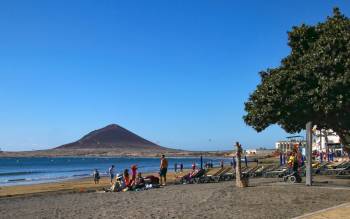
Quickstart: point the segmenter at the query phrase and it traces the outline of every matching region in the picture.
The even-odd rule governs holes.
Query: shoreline
[[[121,165],[119,169],[121,171],[122,169],[129,168],[131,164],[138,164],[140,173],[154,173],[159,171],[159,158],[141,157],[126,158],[124,157],[98,157],[100,158],[92,157],[73,157],[62,157],[63,161],[59,158],[40,158],[35,162],[42,166],[31,166],[32,158],[25,158],[21,157],[11,158],[0,158],[0,160],[4,161],[5,167],[4,165],[0,172],[0,187],[42,184],[49,183],[62,182],[74,180],[80,180],[91,177],[94,168],[99,169],[101,177],[108,175],[106,173],[111,163],[116,163],[120,162]],[[168,157],[170,163],[169,172],[174,170],[173,164],[180,162],[184,164],[184,169],[189,168],[194,161],[199,167],[200,163],[200,157]],[[230,158],[216,157],[203,157],[203,162],[210,160],[217,164],[220,160],[225,160],[226,164],[230,162]],[[62,165],[71,165],[72,162],[72,167],[68,166],[63,167]],[[10,169],[6,169],[6,165],[10,165]],[[21,169],[20,166],[27,168],[28,169]],[[12,168],[17,165],[17,169]],[[112,160],[114,159],[123,159],[121,160]],[[45,164],[49,165],[46,168]]]
[[[46,182],[34,184],[24,185],[18,185],[0,186],[0,199],[11,197],[25,196],[29,196],[41,194],[52,193],[70,193],[68,192],[76,193],[87,192],[91,190],[96,191],[101,190],[105,187],[110,187],[110,177],[106,176],[101,177],[99,184],[94,184],[93,177],[91,176],[89,177],[84,177],[75,179],[71,179],[53,182]],[[188,173],[188,170],[184,170],[184,172],[175,174],[174,172],[168,172],[167,177],[167,182],[170,186],[170,184],[174,184],[176,177],[180,177],[184,174]],[[160,175],[156,172],[147,172],[141,174],[145,177],[146,176],[153,175],[158,177]]]

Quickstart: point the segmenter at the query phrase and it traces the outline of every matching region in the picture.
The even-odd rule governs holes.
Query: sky
[[[14,0],[0,1],[0,149],[10,151],[43,149],[50,148],[77,140],[89,132],[113,123],[118,124],[149,140],[168,147],[192,150],[231,150],[235,141],[240,141],[245,148],[274,147],[275,142],[290,135],[277,126],[273,126],[258,134],[243,122],[244,103],[260,81],[258,72],[269,67],[276,67],[290,51],[287,45],[287,32],[292,27],[303,23],[316,24],[332,14],[332,8],[337,5],[345,15],[350,16],[350,1],[300,0],[287,1],[275,0],[265,1],[257,0],[223,1],[199,0],[147,1],[81,0],[67,1]]]

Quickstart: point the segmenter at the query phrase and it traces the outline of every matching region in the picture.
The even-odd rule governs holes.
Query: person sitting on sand
[[[106,192],[120,192],[124,187],[125,189],[125,185],[124,181],[123,176],[119,175],[118,173],[116,176],[116,180],[111,186],[109,189],[104,188],[102,189]]]
[[[132,188],[133,186],[133,190],[137,189],[141,189],[145,187],[145,181],[142,176],[140,172],[137,174],[137,176],[134,182]]]
[[[95,184],[99,184],[100,176],[98,169],[95,169],[93,173],[94,181]]]
[[[129,188],[131,185],[131,181],[129,173],[129,170],[127,169],[125,169],[123,175],[124,182],[125,186],[124,188]]]

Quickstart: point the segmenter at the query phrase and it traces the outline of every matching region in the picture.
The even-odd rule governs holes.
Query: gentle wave
[[[26,181],[27,179],[22,178],[20,179],[12,179],[6,181],[8,182],[13,182]]]
[[[10,172],[0,173],[0,176],[12,176],[21,175],[36,174],[40,173],[44,173],[46,172],[38,171],[19,171],[17,172]]]
[[[5,172],[1,173],[0,171],[0,176],[11,176],[26,175],[37,174],[48,173],[52,173],[52,172],[52,171],[19,171],[15,172]],[[90,169],[78,169],[76,170],[57,170],[53,171],[54,172],[57,173],[64,173],[77,172],[90,171]]]

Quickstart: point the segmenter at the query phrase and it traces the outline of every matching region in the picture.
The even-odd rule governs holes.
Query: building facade
[[[298,147],[305,148],[306,144],[306,141],[304,140],[296,141],[298,140],[286,140],[282,141],[279,141],[275,143],[275,149],[279,151],[284,153],[291,152],[292,152],[294,148]]]
[[[313,146],[313,150],[316,150],[320,152],[325,152],[327,151],[327,147],[328,145],[328,149],[340,149],[341,147],[340,138],[336,133],[331,130],[326,130],[318,131],[320,130],[315,130],[314,133],[314,139]]]

